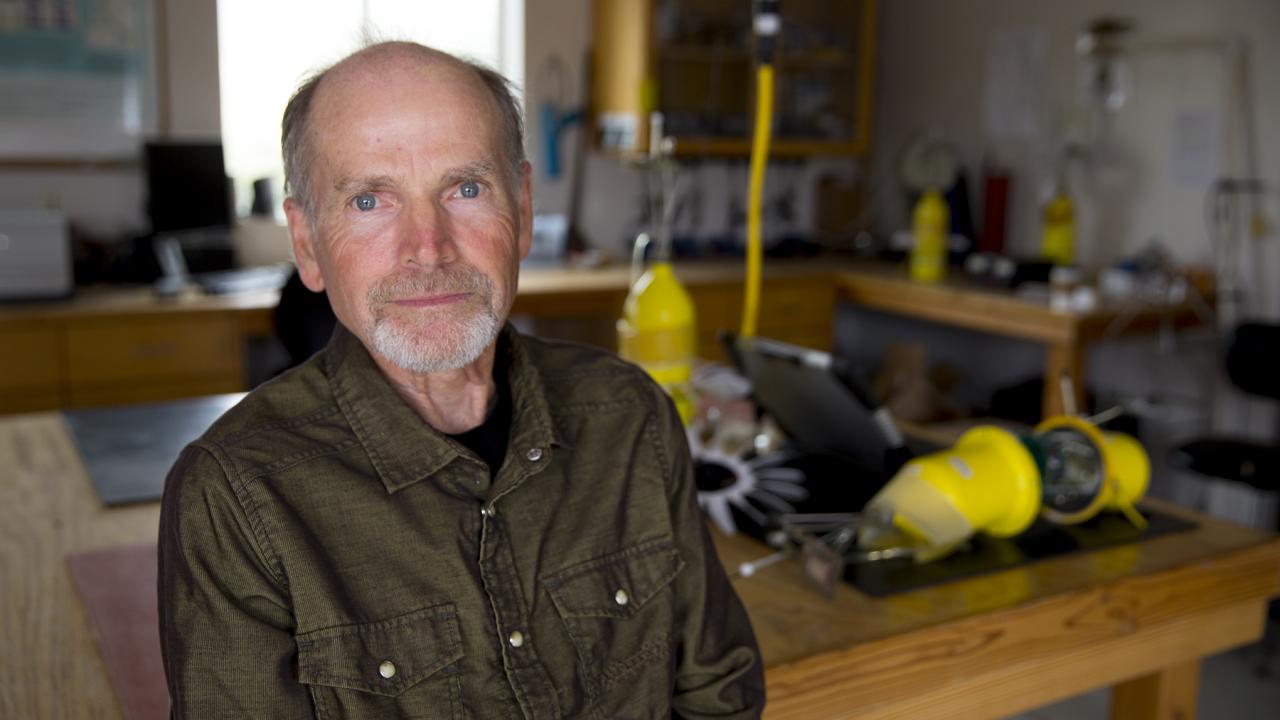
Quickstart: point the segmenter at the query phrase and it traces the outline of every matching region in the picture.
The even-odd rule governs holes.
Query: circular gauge
[[[1106,475],[1101,453],[1092,440],[1076,428],[1061,427],[1055,428],[1037,436],[1043,459],[1042,494],[1042,506],[1047,511],[1067,516],[1075,516],[1087,511],[1096,504],[1105,489]]]
[[[1110,461],[1106,453],[1106,440],[1097,427],[1075,416],[1063,415],[1047,419],[1038,426],[1029,441],[1041,470],[1042,482],[1042,515],[1050,521],[1061,524],[1074,524],[1092,519],[1115,495],[1115,480],[1111,475]]]

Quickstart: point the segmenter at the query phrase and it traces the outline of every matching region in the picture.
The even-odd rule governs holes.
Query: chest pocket
[[[455,607],[452,603],[429,607],[387,620],[318,630],[297,636],[299,680],[309,686],[318,718],[388,718],[409,717],[436,720],[452,720],[463,717],[461,690],[460,664],[463,654]]]
[[[580,669],[586,681],[588,695],[598,714],[613,703],[604,700],[609,697],[625,705],[653,700],[652,693],[669,698],[674,641],[675,597],[671,584],[685,564],[670,539],[647,542],[563,569],[542,581],[579,655]],[[626,682],[625,693],[610,688],[642,667],[650,668],[643,675],[645,682]],[[624,717],[607,711],[604,717]]]

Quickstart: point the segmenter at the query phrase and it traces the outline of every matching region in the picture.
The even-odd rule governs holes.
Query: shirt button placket
[[[540,660],[529,635],[528,618],[520,595],[521,589],[516,575],[510,539],[506,535],[507,527],[497,517],[496,504],[491,501],[481,507],[482,530],[481,534],[480,573],[484,588],[494,613],[498,631],[507,633],[505,638],[507,646],[502,654],[506,656],[507,680],[514,688],[526,717],[558,717],[562,715],[554,688]]]

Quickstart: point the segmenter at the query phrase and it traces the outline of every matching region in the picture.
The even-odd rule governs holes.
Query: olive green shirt
[[[329,346],[302,366],[255,390],[184,451],[168,476],[161,517],[159,590],[162,649],[175,718],[531,718],[756,718],[764,704],[762,666],[748,619],[717,558],[695,503],[692,465],[680,420],[664,395],[641,371],[599,350],[523,337],[507,327],[497,361],[507,364],[512,410],[507,460],[493,477],[482,461],[456,441],[432,429],[396,394],[358,340],[340,327]]]

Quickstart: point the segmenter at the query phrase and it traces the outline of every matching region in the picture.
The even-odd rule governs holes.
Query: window
[[[280,147],[280,123],[287,100],[304,77],[358,49],[364,37],[415,41],[492,66],[519,86],[523,83],[523,0],[218,0],[218,24],[221,124],[226,167],[235,184],[238,210],[245,215],[251,203],[253,180],[270,177],[278,217],[282,217],[283,175]]]

